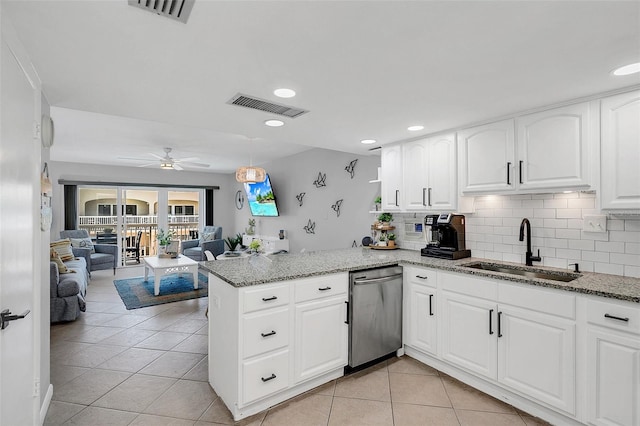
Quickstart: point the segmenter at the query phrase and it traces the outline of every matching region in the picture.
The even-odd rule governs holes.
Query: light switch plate
[[[583,231],[588,232],[606,232],[606,215],[585,215],[583,221]]]

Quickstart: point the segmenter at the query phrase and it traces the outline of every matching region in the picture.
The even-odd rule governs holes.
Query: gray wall
[[[363,237],[371,234],[370,227],[376,216],[368,212],[373,209],[374,198],[380,194],[380,183],[368,183],[377,178],[377,170],[380,165],[380,157],[376,155],[363,156],[322,149],[313,149],[299,154],[265,164],[261,164],[270,176],[280,215],[279,217],[256,217],[256,234],[260,235],[277,236],[280,229],[284,229],[289,240],[291,252],[298,252],[302,249],[309,251],[351,247],[354,240],[360,245]],[[243,233],[248,225],[248,220],[252,218],[247,201],[241,211],[231,207],[235,213],[235,226],[233,231],[224,234]],[[314,183],[320,172],[326,175],[326,187],[316,188]],[[344,169],[351,161],[357,159],[354,178]],[[304,228],[310,220],[315,223],[315,234],[307,233]],[[235,183],[229,203],[233,206],[233,196],[238,189],[244,191],[242,183]],[[339,217],[331,207],[340,199],[343,199]],[[295,196],[305,191],[302,207]]]

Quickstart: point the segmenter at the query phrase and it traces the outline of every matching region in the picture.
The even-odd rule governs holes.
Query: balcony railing
[[[92,225],[115,226],[117,223],[117,216],[79,216],[79,226],[88,225]],[[126,224],[157,224],[157,215],[129,215],[124,217]],[[168,224],[184,224],[199,223],[199,215],[168,215]]]

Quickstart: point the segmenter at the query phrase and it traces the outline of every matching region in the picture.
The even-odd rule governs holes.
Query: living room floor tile
[[[98,368],[135,373],[164,354],[164,351],[140,348],[130,348],[96,367]]]
[[[128,378],[92,404],[96,406],[140,413],[168,389],[178,380],[161,377],[136,374]]]
[[[134,346],[142,348],[165,350],[169,350],[189,337],[190,335],[186,333],[179,333],[160,331],[155,334]]]
[[[97,326],[84,330],[83,330],[71,337],[67,340],[89,343],[97,343],[109,337],[125,330],[127,328],[104,326]]]
[[[47,413],[44,423],[44,426],[56,426],[61,425],[87,407],[82,405],[57,401],[51,401]]]
[[[182,321],[177,322],[170,326],[164,329],[164,331],[167,331],[183,333],[195,333],[202,328],[207,326],[208,323],[205,317],[204,319],[186,319]]]
[[[115,410],[96,407],[88,407],[63,424],[67,426],[127,426],[130,422],[134,420],[137,415],[138,414],[129,412]]]
[[[104,326],[113,327],[123,327],[128,328],[138,324],[145,321],[146,319],[145,317],[133,315],[128,315],[119,315],[118,317],[111,320],[103,324]]]
[[[55,364],[51,363],[50,374],[50,379],[51,383],[54,387],[58,387],[80,376],[91,369],[84,367],[67,366],[60,364]]]
[[[93,369],[57,388],[54,387],[52,400],[88,405],[92,403],[129,377],[130,373]]]
[[[208,382],[209,378],[208,377],[208,357],[206,356],[182,377],[183,379],[190,380]]]
[[[152,414],[164,416],[171,416],[183,419],[198,420],[205,411],[217,397],[217,396],[208,383],[184,380],[181,380],[176,383],[142,412],[148,414]]]
[[[142,330],[134,328],[129,328],[99,342],[100,344],[104,345],[108,345],[123,346],[128,347],[133,346],[143,341],[157,333],[155,331],[147,330]]]
[[[158,416],[146,414],[141,414],[136,417],[134,421],[129,424],[129,426],[194,426],[194,420],[179,419],[170,417]]]
[[[122,347],[103,345],[96,345],[92,345],[83,350],[72,353],[65,357],[55,360],[63,364],[84,367],[95,367],[100,364],[122,352],[127,348]]]
[[[166,353],[151,363],[139,372],[142,374],[146,374],[166,377],[179,378],[186,374],[188,372],[199,362],[205,357],[201,354],[173,352],[166,352]]]
[[[193,334],[188,337],[170,350],[180,352],[186,352],[204,354],[208,354],[208,336],[201,335],[197,335]]]

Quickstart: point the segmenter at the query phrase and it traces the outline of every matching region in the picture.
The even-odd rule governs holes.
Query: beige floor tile
[[[206,318],[202,319],[189,319],[182,321],[177,322],[163,330],[166,331],[176,332],[183,333],[195,333],[203,327],[207,326],[207,322]]]
[[[130,348],[99,365],[97,368],[120,371],[125,371],[134,373],[140,370],[164,354],[164,351],[140,348]]]
[[[309,391],[309,393],[314,393],[322,395],[334,396],[337,380],[331,380],[330,382],[326,383],[315,388]]]
[[[261,425],[264,426],[277,426],[285,424],[293,424],[301,426],[326,426],[329,418],[332,404],[332,396],[313,394],[304,394],[300,396],[287,401],[269,410]]]
[[[204,358],[183,376],[183,379],[190,380],[208,382],[208,356],[205,356]]]
[[[328,425],[333,426],[392,426],[393,423],[391,403],[387,402],[348,398],[334,397]]]
[[[51,383],[54,387],[58,387],[63,385],[68,382],[76,378],[89,371],[89,368],[51,364],[50,375],[50,379]]]
[[[65,425],[72,426],[127,426],[138,414],[127,412],[96,407],[88,407],[70,419]]]
[[[83,342],[90,343],[96,343],[100,341],[116,334],[127,329],[122,327],[95,326],[81,332],[66,340]]]
[[[445,389],[439,376],[420,375],[393,373],[389,373],[392,402],[445,407],[451,407],[451,403],[445,391]]]
[[[136,374],[132,376],[114,388],[91,405],[96,406],[140,413],[159,397],[168,389],[175,384],[178,380],[161,377],[141,375]]]
[[[95,312],[104,313],[108,313],[112,309],[117,306],[121,306],[122,304],[113,303],[105,302],[94,302],[87,305],[86,308],[86,312],[91,313]],[[94,291],[93,286],[90,291]]]
[[[195,335],[191,335],[171,349],[173,351],[182,352],[186,352],[204,354],[208,354],[208,336],[204,335],[197,335],[193,334]]]
[[[267,410],[241,420],[237,422],[234,421],[230,411],[226,407],[221,399],[217,398],[200,418],[196,424],[203,426],[213,424],[220,425],[218,424],[241,426],[260,426],[267,413]]]
[[[155,334],[157,332],[150,330],[142,330],[133,328],[129,328],[119,333],[101,341],[98,343],[105,345],[110,345],[131,347],[147,339]]]
[[[44,423],[44,426],[56,426],[61,425],[78,413],[83,410],[87,406],[57,401],[51,401],[46,416]]]
[[[135,326],[136,328],[141,329],[160,331],[176,323],[181,318],[172,316],[163,316],[162,314],[158,314],[140,323]]]
[[[380,401],[391,401],[391,397],[389,385],[389,376],[386,368],[379,369],[367,369],[344,377],[337,380],[334,396],[344,397],[366,399]]]
[[[520,416],[524,422],[527,426],[551,426],[551,424],[541,419],[531,416],[520,414]]]
[[[419,374],[426,375],[438,375],[438,371],[431,367],[405,355],[405,356],[393,358],[387,360],[387,368],[390,373]]]
[[[135,345],[137,347],[150,349],[167,350],[171,349],[189,337],[190,337],[190,334],[184,333],[179,333],[160,331],[155,334],[147,339]]]
[[[179,378],[186,374],[188,372],[199,362],[205,357],[201,354],[197,354],[174,352],[167,352],[140,371],[141,374],[145,374],[168,377]]]
[[[175,417],[185,419],[198,420],[207,409],[216,397],[215,393],[207,383],[193,381],[181,380],[176,383],[142,412],[150,414]]]
[[[57,356],[55,361],[64,365],[68,365],[91,368],[101,364],[116,355],[124,351],[127,348],[115,346],[100,345],[92,345],[80,351],[72,353],[65,357],[57,358]]]
[[[209,330],[208,329],[208,324],[205,324],[204,326],[199,329],[199,330],[195,332],[195,334],[202,335],[208,335]]]
[[[104,326],[115,327],[131,327],[145,321],[145,317],[138,316],[132,315],[120,315],[114,319],[103,324]]]
[[[96,369],[92,369],[81,376],[80,376],[57,388],[54,386],[53,400],[80,404],[89,405],[129,377],[130,373]]]
[[[498,413],[478,411],[462,410],[456,409],[456,413],[461,426],[525,426],[525,424],[518,414],[512,414]]]
[[[72,355],[79,352],[82,352],[91,348],[93,345],[88,343],[74,342],[64,341],[64,340],[60,342],[60,344],[51,346],[50,355],[51,362],[54,363],[65,365],[64,361]]]
[[[141,414],[128,426],[194,426],[194,420],[178,419],[169,417],[157,416],[145,414]]]
[[[465,384],[449,376],[444,376],[442,380],[454,408],[458,409],[482,411],[516,414],[515,408]]]
[[[392,403],[393,410],[394,426],[460,426],[454,410],[450,408],[417,405],[398,403]]]

